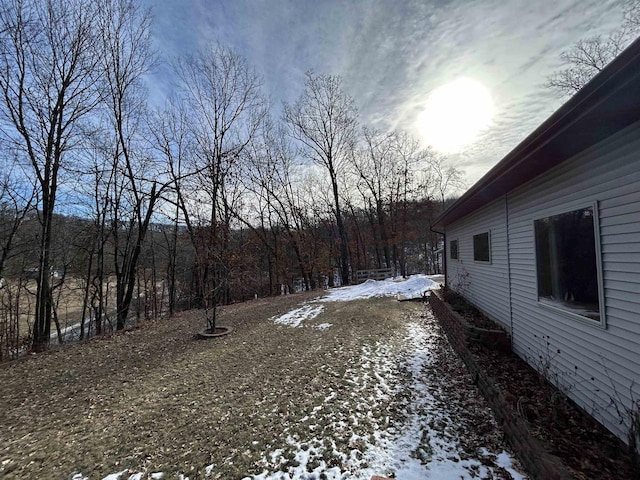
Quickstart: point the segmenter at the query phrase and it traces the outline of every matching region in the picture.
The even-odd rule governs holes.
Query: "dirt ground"
[[[460,442],[456,460],[480,456],[482,464],[493,467],[491,478],[513,478],[482,450],[502,451],[501,433],[463,368],[421,303],[379,299],[324,303],[324,312],[298,329],[269,320],[317,297],[320,293],[306,293],[269,299],[261,299],[222,308],[219,323],[233,327],[231,335],[213,340],[195,340],[194,333],[204,328],[203,311],[188,311],[171,318],[143,324],[142,328],[73,345],[0,368],[0,477],[6,479],[69,479],[78,472],[93,480],[128,469],[132,472],[164,472],[167,479],[181,472],[193,480],[199,478],[237,479],[300,466],[300,459],[286,449],[293,439],[301,439],[302,448],[318,454],[309,460],[309,470],[321,464],[339,469],[339,451],[361,452],[360,439],[375,443],[374,433],[381,428],[391,431],[405,419],[412,391],[386,383],[375,363],[365,361],[369,352],[384,360],[407,341],[407,322],[419,323],[432,337],[433,362],[424,376],[442,386],[429,394],[429,404],[440,404],[450,409],[447,425],[437,426]],[[416,454],[430,455],[429,438],[424,438]],[[351,464],[361,469],[369,467],[366,460],[357,456]],[[393,377],[411,376],[411,372],[397,370]],[[481,468],[473,464],[470,469],[481,478]],[[385,367],[389,371],[400,368],[390,361]],[[392,466],[379,474],[395,475]],[[304,438],[312,439],[318,445],[305,445]],[[440,417],[426,417],[437,423]]]

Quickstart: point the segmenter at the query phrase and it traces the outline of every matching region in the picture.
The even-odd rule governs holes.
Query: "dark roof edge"
[[[640,76],[640,38],[638,38],[581,89],[567,101],[482,177],[436,219],[434,226],[442,227],[474,211],[490,201],[495,200],[500,195],[482,195],[488,199],[475,207],[469,202],[505,177],[529,157],[552,139],[562,134],[563,130],[572,124],[595,106],[604,102],[633,78],[633,68]],[[510,190],[531,180],[534,177],[529,176],[518,180],[516,185],[511,185]],[[536,176],[567,159],[563,158],[550,166],[546,165],[544,169],[539,171]],[[623,76],[628,70],[632,72],[629,77]]]

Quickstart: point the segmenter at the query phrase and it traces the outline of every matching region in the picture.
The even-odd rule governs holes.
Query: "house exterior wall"
[[[447,277],[447,286],[462,293],[477,307],[493,319],[510,329],[509,299],[508,290],[507,226],[505,211],[505,199],[500,199],[462,219],[446,227]],[[490,250],[491,262],[484,262],[474,261],[473,250],[473,236],[488,231],[490,235]],[[451,240],[458,240],[458,259],[452,259],[450,245]]]
[[[591,413],[621,438],[626,439],[627,432],[618,415],[609,403],[613,400],[624,408],[632,405],[630,388],[634,388],[635,399],[640,398],[640,123],[637,123],[560,165],[507,195],[512,321],[512,346],[516,353],[534,366],[543,367],[548,363],[548,376],[581,406]],[[594,322],[582,321],[552,310],[538,303],[535,253],[534,220],[550,213],[580,208],[590,204],[596,204],[599,220],[601,270],[603,279],[605,323],[604,327]]]
[[[505,196],[446,226],[448,286],[455,289],[463,272],[469,272],[463,294],[475,305],[511,329],[512,347],[516,353],[558,385],[565,393],[626,442],[629,418],[621,418],[612,403],[616,403],[622,412],[640,397],[640,121],[516,189]],[[600,245],[600,266],[604,303],[601,307],[605,317],[603,324],[566,315],[538,302],[534,228],[535,219],[592,205],[596,205]],[[491,232],[491,263],[473,262],[473,235],[487,230]],[[450,241],[458,239],[459,260],[451,259]]]

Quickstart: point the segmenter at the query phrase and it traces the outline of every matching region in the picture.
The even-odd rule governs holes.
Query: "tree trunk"
[[[370,224],[373,242],[377,268],[383,268],[383,258],[380,251],[380,243],[381,243],[378,232],[378,228],[376,228],[377,223],[372,209],[370,203],[369,206],[366,210],[366,214]],[[370,268],[369,262],[366,262],[364,266],[366,268]],[[387,258],[387,262],[386,266],[389,267],[389,263]]]
[[[91,283],[91,277],[93,266],[93,260],[95,252],[94,253],[95,247],[92,247],[89,253],[89,258],[87,267],[87,271],[85,279],[85,284],[83,298],[81,318],[80,325],[80,333],[79,338],[80,340],[84,339],[85,333],[85,328],[86,316],[88,309],[89,295]]]
[[[49,192],[43,192],[43,215],[41,227],[40,254],[37,291],[36,294],[36,314],[33,332],[33,340],[32,347],[35,352],[40,352],[46,350],[49,344],[52,309],[52,295],[50,281],[50,262],[51,230],[53,213],[54,199],[49,196]]]
[[[330,174],[335,205],[336,224],[338,231],[340,242],[341,275],[342,285],[350,285],[349,260],[348,247],[346,230],[345,229],[341,213],[336,173],[332,168]]]
[[[386,230],[385,215],[383,205],[381,199],[376,199],[376,211],[378,223],[383,250],[386,266],[388,268],[391,266],[390,263],[389,242]]]

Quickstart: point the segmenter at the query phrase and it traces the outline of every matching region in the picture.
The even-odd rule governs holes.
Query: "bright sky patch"
[[[487,88],[479,82],[466,78],[460,78],[435,89],[430,95],[426,103],[424,111],[418,116],[418,130],[426,143],[443,153],[454,153],[459,151],[474,140],[480,132],[489,126],[493,115],[493,101]]]

